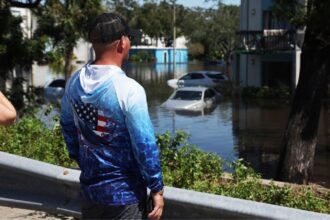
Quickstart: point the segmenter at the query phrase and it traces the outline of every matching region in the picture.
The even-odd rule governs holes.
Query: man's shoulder
[[[68,78],[66,84],[65,89],[66,93],[67,93],[71,94],[70,93],[77,88],[77,84],[79,81],[79,75],[83,68],[80,69],[76,71],[71,75],[69,79]]]
[[[143,90],[144,92],[144,89],[141,84],[136,81],[136,80],[125,75],[123,76],[118,79],[122,81],[119,83],[124,83],[126,88],[128,89],[126,90],[131,90],[129,89],[136,90]]]
[[[75,80],[79,75],[84,68],[84,67],[72,73],[69,79],[68,78],[68,83],[69,83]]]

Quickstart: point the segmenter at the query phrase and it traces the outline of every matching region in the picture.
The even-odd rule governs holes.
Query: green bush
[[[291,92],[290,88],[284,86],[280,87],[270,87],[266,86],[260,87],[248,86],[250,87],[245,87],[242,89],[242,93],[241,93],[243,98],[270,98],[285,99],[289,99],[291,96]]]
[[[198,58],[203,56],[205,52],[205,50],[204,46],[200,43],[193,43],[189,42],[187,45],[189,53],[190,60],[191,59],[193,59]]]
[[[188,188],[203,191],[208,191],[208,188],[213,184],[217,183],[223,173],[222,166],[223,162],[221,158],[214,153],[207,153],[202,151],[195,146],[190,146],[186,141],[188,137],[187,133],[181,131],[177,131],[176,136],[172,139],[168,131],[162,135],[157,135],[157,141],[160,148],[160,153],[161,163],[163,170],[164,183],[169,186],[174,186],[180,188]]]
[[[223,169],[224,161],[218,155],[202,151],[196,147],[187,143],[188,134],[182,131],[178,131],[173,138],[168,132],[161,135],[157,135],[157,141],[160,148],[161,162],[165,185],[222,195],[238,198],[285,206],[313,211],[326,213],[330,213],[330,198],[329,194],[323,195],[319,195],[311,188],[307,186],[293,187],[289,184],[283,187],[278,186],[273,183],[269,185],[263,184],[260,174],[256,173],[253,169],[245,165],[242,158],[232,162],[231,166],[233,170],[231,179],[222,178],[224,173]]]
[[[157,59],[155,57],[151,55],[148,51],[144,50],[140,50],[138,53],[131,56],[130,56],[129,60],[133,62],[153,62]]]
[[[38,119],[33,116],[25,116],[16,124],[12,126],[8,127],[0,126],[0,150],[10,153],[46,162],[57,165],[68,167],[72,167],[77,166],[74,161],[70,160],[67,153],[66,148],[59,124],[55,124],[54,128],[50,130],[46,128],[44,124]]]

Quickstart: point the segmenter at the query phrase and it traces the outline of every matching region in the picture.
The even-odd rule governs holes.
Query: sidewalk
[[[75,218],[59,215],[54,215],[39,211],[29,210],[23,209],[13,208],[2,206],[0,206],[0,219],[8,219],[22,220],[41,220],[39,219],[48,220],[72,220]]]

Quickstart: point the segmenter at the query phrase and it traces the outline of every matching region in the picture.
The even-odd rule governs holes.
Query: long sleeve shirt
[[[61,127],[70,157],[77,161],[81,170],[80,182],[85,199],[95,203],[109,205],[126,205],[140,202],[146,199],[146,186],[153,192],[157,192],[163,188],[162,176],[159,158],[159,152],[156,144],[154,132],[149,116],[145,91],[136,81],[130,78],[118,67],[110,65],[87,65],[73,75],[66,85],[66,90],[61,102]]]

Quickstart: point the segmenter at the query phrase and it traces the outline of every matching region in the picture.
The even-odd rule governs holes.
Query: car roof
[[[49,80],[45,83],[45,87],[47,87],[52,83],[55,81],[67,81],[63,78],[53,78]]]
[[[177,89],[176,91],[202,91],[202,92],[210,88],[199,86],[195,86],[197,87],[182,87]]]
[[[186,74],[198,73],[205,74],[224,74],[220,71],[215,71],[203,70],[200,70],[196,71],[192,71]]]

